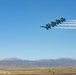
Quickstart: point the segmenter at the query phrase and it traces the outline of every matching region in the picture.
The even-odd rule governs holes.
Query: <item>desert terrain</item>
[[[26,69],[0,69],[0,75],[6,75],[4,74],[9,75],[7,74],[11,75],[9,74],[13,75],[17,75],[15,74],[19,75],[23,75],[21,74],[26,75],[51,75],[49,74],[53,75],[51,74],[56,75],[76,75],[76,68],[60,68],[46,69],[36,69],[38,68],[34,69],[28,69],[30,68]]]

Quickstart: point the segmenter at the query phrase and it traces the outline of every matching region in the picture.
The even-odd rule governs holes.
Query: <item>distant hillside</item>
[[[52,59],[44,59],[33,61],[28,60],[24,60],[16,58],[9,58],[1,60],[0,61],[0,66],[3,67],[75,67],[76,65],[76,59],[66,58]]]

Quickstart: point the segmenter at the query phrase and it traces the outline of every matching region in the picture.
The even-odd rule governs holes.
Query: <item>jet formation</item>
[[[58,25],[64,22],[66,22],[66,19],[62,17],[62,18],[54,20],[56,21],[51,21],[51,23],[49,23],[44,26],[39,26],[43,28],[44,28],[48,29],[47,30],[52,28],[53,27]]]

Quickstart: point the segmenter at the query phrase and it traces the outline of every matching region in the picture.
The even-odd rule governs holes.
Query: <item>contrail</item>
[[[76,27],[76,24],[61,24],[56,27]]]
[[[76,22],[70,22],[72,21],[68,22],[61,23],[64,24],[76,24]]]
[[[68,27],[63,26],[65,27],[56,27],[54,28],[65,29],[76,29],[76,27],[72,27],[66,26]]]
[[[68,22],[63,22],[63,24],[68,23],[74,23],[72,24],[76,23],[76,20],[68,20]]]
[[[70,20],[67,22],[65,22],[61,24],[57,25],[58,26],[54,28],[65,29],[76,29],[76,20]]]
[[[75,22],[76,22],[76,20],[70,20],[68,21]]]

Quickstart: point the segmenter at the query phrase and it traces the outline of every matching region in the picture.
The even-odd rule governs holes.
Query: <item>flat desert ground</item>
[[[0,74],[1,75],[76,75],[76,73],[64,73],[62,74]]]
[[[0,75],[76,75],[76,68],[57,68],[55,69],[0,69]]]

